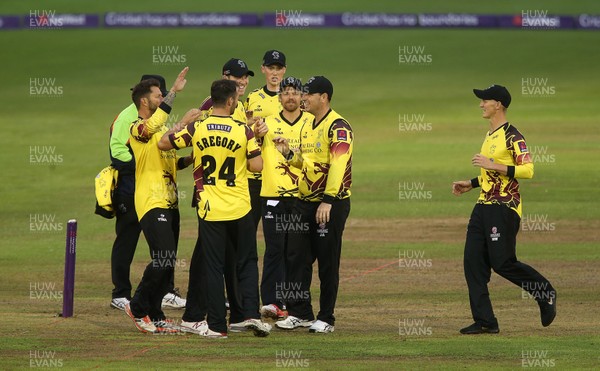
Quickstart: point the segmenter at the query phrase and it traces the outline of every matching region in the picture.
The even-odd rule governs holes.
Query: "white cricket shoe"
[[[222,333],[211,330],[207,326],[205,331],[203,333],[199,334],[201,336],[212,339],[226,339],[227,337],[227,333]]]
[[[313,323],[315,321],[309,320],[305,320],[292,316],[288,316],[285,320],[281,320],[276,322],[276,326],[279,328],[289,330],[294,329],[300,327],[310,327]]]
[[[157,333],[158,331],[154,324],[147,315],[141,318],[136,318],[131,311],[129,303],[125,305],[124,311],[133,321],[135,325],[141,332],[146,333]]]
[[[230,331],[235,333],[244,332],[248,330],[245,325],[246,325],[246,321],[241,321],[243,322],[235,323],[230,323],[228,327]]]
[[[129,301],[127,298],[123,297],[119,298],[115,298],[111,300],[110,306],[116,309],[123,310],[124,312],[125,308],[125,305],[129,303]]]
[[[244,321],[237,323],[233,323],[229,325],[229,329],[233,332],[240,332],[248,330],[252,330],[255,336],[260,337],[265,337],[269,335],[272,328],[270,324],[263,322],[258,319],[248,319]]]
[[[175,292],[168,293],[163,297],[162,302],[162,307],[165,308],[167,307],[177,309],[181,309],[185,308],[186,304],[186,299],[184,299],[180,296],[176,290],[174,290]]]
[[[318,320],[311,325],[308,332],[315,333],[327,333],[334,332],[334,326],[330,325],[324,321]]]
[[[208,325],[206,321],[192,322],[185,321],[181,320],[180,327],[183,332],[193,333],[196,334],[201,335],[204,333],[208,330]]]

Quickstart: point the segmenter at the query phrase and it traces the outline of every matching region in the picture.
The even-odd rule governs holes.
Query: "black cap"
[[[166,88],[166,83],[164,77],[163,77],[159,75],[143,75],[141,79],[140,78],[140,82],[144,80],[153,79],[158,80],[158,81],[160,85],[160,89],[163,96],[164,97],[166,96],[168,92]],[[133,87],[129,89],[133,92]]]
[[[309,79],[306,83],[303,88],[303,92],[307,94],[320,93],[327,93],[330,101],[333,94],[333,86],[331,82],[327,78],[323,76],[314,76]]]
[[[155,79],[159,81],[160,85],[160,89],[163,96],[164,97],[167,95],[168,91],[166,88],[166,83],[164,77],[163,77],[159,75],[143,75],[141,79],[140,78],[140,82],[144,80],[151,79]]]
[[[267,66],[273,65],[274,64],[278,64],[285,68],[286,64],[286,58],[283,52],[275,50],[270,50],[265,53],[265,54],[263,58],[263,62],[262,65]]]
[[[237,77],[242,77],[245,75],[254,76],[254,72],[248,69],[247,65],[244,61],[240,59],[233,58],[228,61],[225,64],[222,71],[223,75],[231,75]]]
[[[302,91],[302,84],[301,80],[294,77],[285,77],[280,83],[280,87],[279,85],[280,92],[284,90],[284,88],[288,87],[292,87],[296,89],[297,90]]]
[[[508,108],[511,102],[511,96],[507,89],[503,86],[499,85],[493,85],[488,88],[483,90],[473,89],[474,94],[479,98],[485,100],[493,100],[501,102],[504,107]]]

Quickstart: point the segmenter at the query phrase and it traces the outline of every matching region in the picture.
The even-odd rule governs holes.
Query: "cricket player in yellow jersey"
[[[518,179],[529,179],[533,177],[534,167],[524,136],[506,120],[506,112],[511,102],[511,97],[505,86],[494,85],[484,90],[473,89],[475,95],[481,99],[479,106],[483,112],[483,118],[489,120],[490,127],[480,151],[471,160],[473,166],[480,168],[480,175],[470,180],[453,182],[453,193],[457,196],[481,186],[481,192],[471,215],[468,226],[464,254],[464,270],[469,292],[470,305],[474,323],[460,330],[461,334],[499,333],[498,322],[494,314],[487,285],[491,275],[491,269],[533,296],[540,308],[541,323],[545,327],[550,325],[556,316],[556,292],[548,280],[532,267],[517,260],[516,253],[516,236],[519,230],[522,207]]]
[[[235,58],[231,58],[222,66],[222,79],[233,80],[237,85],[239,99],[245,94],[249,82],[249,78],[255,75],[253,71],[248,69],[247,65],[243,60]],[[188,299],[192,299],[186,305],[186,310],[183,316],[184,322],[198,322],[197,318],[201,318],[205,316],[206,309],[201,307],[203,306],[201,298],[197,296],[202,290],[195,286],[196,282],[190,279],[188,289]],[[231,115],[233,119],[244,123],[248,123],[245,109],[242,101],[238,99],[236,104],[234,113]],[[211,115],[213,111],[213,103],[210,95],[201,104],[202,115],[200,121],[203,121]],[[195,253],[192,257],[190,268],[190,276],[198,276],[195,271],[200,265],[200,253]],[[231,265],[236,262],[233,258],[229,263],[225,273],[228,283],[236,280],[234,275],[235,269],[230,269]],[[192,207],[197,207],[197,189],[202,189],[202,182],[198,181],[194,186],[192,202]],[[199,240],[198,238],[194,251],[200,251]],[[196,171],[201,173],[201,169],[196,169]],[[227,303],[228,308],[231,303]]]
[[[310,78],[304,86],[302,98],[307,111],[315,116],[313,122],[304,125],[300,134],[300,150],[296,152],[292,151],[287,140],[281,136],[274,139],[279,151],[288,159],[290,164],[302,168],[302,177],[299,183],[299,198],[295,212],[300,215],[300,223],[308,223],[309,233],[298,231],[288,242],[286,257],[286,291],[284,297],[289,315],[287,319],[275,323],[279,328],[292,329],[299,327],[310,327],[308,332],[325,333],[333,332],[335,320],[334,311],[339,283],[339,270],[343,231],[350,209],[352,155],[354,138],[352,128],[347,121],[329,106],[333,93],[333,84],[324,76],[315,76]],[[320,310],[315,321],[311,302],[310,289],[313,262],[316,258],[318,262],[320,285]]]
[[[222,72],[222,79],[232,80],[237,84],[238,92],[238,97],[242,97],[245,93],[249,80],[249,76],[254,76],[254,72],[248,69],[247,65],[242,59],[232,58],[223,65]],[[248,123],[248,120],[244,105],[240,99],[236,104],[234,113],[231,115],[233,119],[244,123]],[[202,114],[200,120],[201,122],[211,115],[213,111],[213,104],[211,96],[208,96],[202,103],[200,107]],[[192,201],[192,206],[196,208],[196,197],[194,197]],[[195,185],[193,194],[196,194],[197,185]]]
[[[265,128],[264,123],[264,118],[279,113],[282,109],[278,94],[280,84],[286,71],[286,58],[283,52],[276,50],[270,50],[264,53],[261,69],[261,72],[265,75],[266,83],[263,87],[255,90],[248,95],[245,104],[245,108],[249,117],[252,117],[253,121],[248,123],[250,127],[254,129],[255,134],[259,135],[259,132]],[[257,228],[262,216],[261,197],[261,190],[262,180],[261,173],[249,173],[249,184],[253,218]]]
[[[298,184],[302,174],[299,168],[291,166],[275,146],[273,139],[279,136],[287,139],[291,149],[295,150],[299,149],[300,141],[300,131],[303,126],[312,124],[314,119],[313,115],[300,109],[302,86],[301,80],[292,77],[287,77],[281,81],[278,95],[283,109],[279,112],[264,119],[268,131],[262,139],[263,177],[261,193],[263,218],[263,229],[266,247],[264,257],[261,283],[262,315],[278,319],[283,319],[287,315],[282,309],[284,304],[283,295],[283,289],[285,273],[285,258],[284,253],[288,238],[294,237],[298,229],[308,232],[307,226],[300,224],[293,212],[298,194]]]
[[[236,82],[238,89],[238,96],[241,98],[245,93],[248,84],[250,76],[254,76],[254,72],[248,69],[247,65],[242,59],[232,58],[224,64],[222,71],[222,78]],[[232,118],[247,124],[247,117],[243,102],[240,99],[236,104],[234,113],[232,114]],[[212,114],[213,101],[209,95],[202,103],[200,108],[202,111],[201,122]]]
[[[134,205],[135,173],[135,162],[130,144],[130,125],[138,118],[138,108],[132,102],[131,105],[124,109],[116,118],[110,128],[110,151],[111,164],[118,172],[117,184],[113,196],[113,202],[115,206],[116,222],[116,238],[113,245],[111,257],[111,270],[114,287],[112,294],[111,307],[124,310],[131,297],[130,267],[133,260],[141,229]],[[162,300],[162,307],[185,308],[186,300],[180,297],[178,290],[174,288],[174,278],[172,275],[169,285],[169,291]],[[141,81],[148,79],[156,79],[160,84],[160,89],[163,97],[168,94],[164,77],[157,75],[147,75],[142,75]]]
[[[178,132],[166,135],[161,140],[159,146],[162,150],[177,149],[192,146],[194,161],[194,181],[203,183],[198,207],[200,238],[202,257],[199,288],[206,289],[207,311],[207,326],[202,336],[220,338],[227,337],[227,328],[223,276],[228,253],[233,254],[237,262],[236,286],[228,290],[228,295],[239,295],[239,302],[231,308],[230,326],[232,330],[251,329],[256,336],[268,336],[271,326],[260,321],[258,289],[258,263],[255,232],[250,213],[250,202],[246,175],[247,171],[262,171],[261,152],[251,129],[242,122],[234,120],[231,116],[238,101],[237,86],[233,80],[216,80],[211,87],[211,97],[213,104],[213,114],[203,121],[190,124]],[[238,307],[244,313],[233,313]]]
[[[278,92],[282,81],[286,71],[286,58],[283,52],[275,50],[270,50],[264,53],[261,71],[265,76],[266,80],[266,84],[262,87],[251,92],[246,99],[245,107],[247,111],[252,111],[254,116],[264,118],[280,112],[282,108],[281,103],[278,97]]]
[[[158,80],[144,80],[133,88],[132,98],[138,110],[139,119],[130,126],[130,143],[136,163],[135,184],[135,206],[142,230],[149,246],[152,260],[146,268],[142,279],[130,303],[125,305],[125,311],[141,332],[171,332],[176,331],[166,319],[161,309],[161,302],[168,289],[169,281],[175,265],[179,232],[179,223],[178,200],[176,182],[176,170],[187,166],[192,162],[191,157],[177,159],[175,151],[165,152],[160,151],[157,144],[163,133],[169,131],[165,125],[177,92],[182,91],[186,83],[185,77],[188,70],[187,66],[179,75],[167,96],[163,99]],[[199,117],[200,111],[196,109],[185,114],[178,126],[191,122]]]

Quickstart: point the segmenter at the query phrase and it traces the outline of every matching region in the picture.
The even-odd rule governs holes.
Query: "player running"
[[[479,106],[483,111],[482,117],[489,120],[490,128],[479,153],[471,159],[472,165],[481,169],[479,176],[473,179],[454,182],[452,186],[453,193],[457,196],[481,186],[481,192],[471,215],[468,226],[464,254],[464,270],[469,292],[470,305],[474,323],[460,330],[461,334],[499,333],[499,327],[492,308],[487,285],[490,279],[492,269],[501,276],[519,286],[533,296],[539,305],[542,325],[546,327],[552,323],[556,315],[556,292],[548,280],[530,266],[518,261],[516,255],[516,236],[519,230],[522,207],[518,178],[529,179],[533,177],[534,166],[523,135],[506,120],[506,112],[512,98],[504,86],[494,85],[484,90],[473,89],[476,96],[481,99]]]

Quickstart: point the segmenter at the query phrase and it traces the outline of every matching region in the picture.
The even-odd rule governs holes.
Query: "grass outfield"
[[[3,107],[1,145],[3,164],[0,265],[0,314],[10,328],[0,335],[0,369],[14,369],[53,363],[69,369],[109,368],[114,369],[266,369],[292,365],[322,369],[421,369],[507,369],[553,363],[557,369],[595,368],[598,364],[598,278],[600,214],[595,196],[600,185],[597,76],[600,32],[499,30],[308,30],[218,29],[1,31]],[[274,48],[286,51],[289,74],[304,79],[319,73],[328,76],[336,87],[332,106],[349,120],[356,132],[352,208],[345,235],[335,333],[325,336],[277,331],[263,340],[247,334],[233,334],[225,341],[207,341],[194,336],[145,336],[136,332],[127,316],[108,307],[111,287],[109,262],[115,223],[93,215],[93,178],[108,162],[108,127],[118,112],[130,103],[129,88],[144,73],[162,73],[170,84],[183,65],[152,64],[153,46],[176,46],[191,68],[187,87],[176,99],[173,117],[202,102],[225,60],[234,56],[244,59],[257,74],[250,82],[251,89],[264,85],[259,66],[263,51]],[[450,194],[450,182],[477,174],[469,160],[479,149],[487,127],[471,89],[495,83],[505,84],[514,95],[508,118],[523,132],[537,156],[535,178],[521,182],[527,223],[519,236],[519,257],[544,273],[558,289],[558,318],[548,329],[541,327],[536,303],[521,297],[520,289],[493,275],[490,290],[502,332],[499,336],[459,337],[457,330],[471,321],[462,267],[464,232],[476,193],[456,198]],[[326,3],[302,3],[302,11],[357,11],[514,13],[524,8],[521,1],[479,4],[464,0],[403,3],[397,1]],[[60,311],[66,222],[70,217],[79,220],[75,315],[71,320],[55,317]],[[190,170],[180,172],[182,230],[176,283],[185,294],[196,228],[195,216],[189,205],[192,182]],[[51,6],[58,11],[232,11],[217,4],[200,9],[184,0],[166,9],[156,0],[143,10],[136,5],[115,1],[75,3],[56,0]],[[600,13],[597,2],[531,1],[526,9],[548,9],[552,13]],[[431,64],[409,65],[399,63],[399,46],[421,46],[431,58]],[[54,78],[63,92],[57,97],[30,95],[30,78]],[[4,1],[0,6],[0,14],[26,14],[31,9],[49,9],[43,2]],[[556,94],[531,96],[522,94],[522,79],[543,78]],[[147,244],[141,239],[133,266],[132,281],[136,285],[148,260]],[[404,115],[419,115],[430,130],[401,131]],[[31,163],[31,155],[37,148],[55,153],[54,163]],[[401,256],[421,254],[427,268],[402,267]],[[275,11],[282,3],[257,1],[252,11]],[[422,186],[423,198],[400,199],[404,190]],[[259,232],[259,256],[265,247]],[[182,311],[167,311],[178,320]]]

